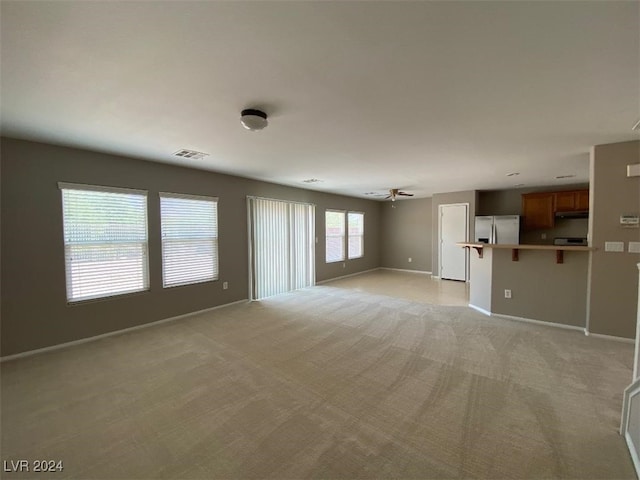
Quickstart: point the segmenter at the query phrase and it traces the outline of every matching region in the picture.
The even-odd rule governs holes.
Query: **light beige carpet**
[[[51,459],[64,461],[64,471],[55,474],[3,473],[3,478],[237,479],[360,478],[525,478],[634,479],[631,461],[617,430],[623,390],[631,377],[632,345],[587,337],[578,332],[489,318],[462,306],[438,306],[325,285],[250,304],[244,304],[54,352],[2,364],[2,460]]]

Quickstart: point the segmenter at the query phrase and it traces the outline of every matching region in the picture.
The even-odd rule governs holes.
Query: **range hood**
[[[558,218],[588,218],[589,214],[590,213],[586,210],[582,211],[561,211],[555,212],[555,217]]]

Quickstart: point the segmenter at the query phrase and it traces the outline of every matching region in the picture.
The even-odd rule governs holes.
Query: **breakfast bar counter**
[[[569,246],[517,244],[511,245],[460,242],[459,247],[470,249],[470,307],[488,315],[495,315],[515,319],[551,323],[569,328],[584,329],[586,325],[587,286],[589,257],[594,248],[585,246]]]
[[[484,248],[503,249],[512,250],[512,261],[518,261],[520,250],[553,250],[556,254],[556,263],[563,263],[564,251],[579,251],[586,252],[594,250],[594,248],[586,246],[569,246],[547,245],[521,244],[499,244],[471,243],[461,242],[457,244],[462,247],[475,249],[482,259]]]

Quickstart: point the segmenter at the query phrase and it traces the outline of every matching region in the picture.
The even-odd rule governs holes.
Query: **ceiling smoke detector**
[[[251,131],[256,131],[264,129],[268,125],[267,114],[261,110],[253,109],[246,109],[241,112],[241,122],[244,128]]]

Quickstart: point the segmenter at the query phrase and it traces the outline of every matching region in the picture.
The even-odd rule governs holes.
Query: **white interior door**
[[[466,249],[459,247],[456,243],[468,240],[468,204],[440,205],[440,278],[445,279],[466,281],[467,277],[467,256]]]

